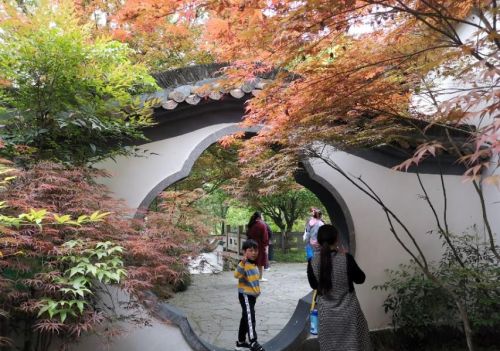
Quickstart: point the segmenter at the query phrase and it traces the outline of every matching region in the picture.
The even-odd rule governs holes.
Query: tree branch
[[[488,20],[483,11],[479,7],[475,7],[476,13],[487,29],[488,29],[489,33],[487,34],[494,34],[495,36],[493,40],[496,46],[500,49],[500,41],[496,36],[496,25],[495,21],[496,17],[496,13],[494,12],[493,11],[494,24],[491,24]]]
[[[443,191],[444,201],[444,216],[445,228],[442,227],[439,217],[436,210],[432,203],[420,176],[418,170],[416,173],[419,184],[424,193],[425,199],[427,202],[433,213],[439,230],[444,237],[448,245],[452,251],[455,258],[462,268],[465,268],[465,265],[462,260],[455,247],[451,241],[449,237],[449,232],[446,217],[446,205],[447,201],[446,196],[446,192],[444,186],[444,182],[442,178],[442,171],[441,174],[441,182]]]
[[[480,201],[483,220],[487,231],[490,244],[490,249],[500,263],[500,255],[496,249],[496,245],[493,232],[490,225],[485,203],[484,195],[483,195],[481,186],[475,181],[477,180],[472,180],[475,190],[478,196]],[[449,141],[454,149],[460,157],[464,156],[463,154],[451,137],[448,130],[445,129],[445,132]]]
[[[405,232],[408,237],[409,237],[420,256],[422,261],[419,265],[421,265],[423,269],[428,270],[428,264],[422,251],[420,247],[416,241],[413,235],[406,226],[393,211],[390,210],[380,198],[376,194],[373,189],[366,184],[361,178],[356,178],[369,190],[367,190],[358,184],[335,163],[329,159],[319,154],[313,150],[310,150],[315,157],[320,159],[333,169],[343,176],[347,180],[377,203],[384,211],[398,223]],[[404,250],[417,262],[420,262],[416,254],[413,253],[406,245],[402,245]]]

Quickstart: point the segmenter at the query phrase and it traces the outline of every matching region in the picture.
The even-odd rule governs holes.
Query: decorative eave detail
[[[211,100],[216,101],[221,100],[226,94],[236,99],[240,99],[246,97],[256,96],[270,81],[266,79],[258,78],[245,82],[239,86],[232,87],[229,89],[220,85],[221,78],[213,78],[195,82],[190,85],[183,85],[173,88],[168,88],[149,94],[141,96],[142,101],[155,100],[153,107],[157,108],[161,107],[166,110],[172,110],[183,103],[191,105],[196,105],[205,100]]]
[[[242,99],[256,96],[272,79],[272,75],[269,75],[264,78],[256,78],[245,82],[238,86],[227,87],[220,83],[224,79],[220,71],[227,64],[213,64],[209,65],[199,65],[153,74],[159,86],[164,89],[150,94],[145,94],[141,96],[141,101],[154,100],[153,107],[168,110],[173,110],[182,104],[196,105],[203,101],[209,100],[216,101],[223,99],[224,96],[230,96],[236,99]]]

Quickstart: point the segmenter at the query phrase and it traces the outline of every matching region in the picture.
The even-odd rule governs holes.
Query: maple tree
[[[186,66],[192,64],[213,63],[213,56],[206,50],[200,50],[201,36],[203,28],[203,19],[205,15],[203,8],[183,1],[133,1],[76,0],[75,5],[83,21],[92,23],[92,27],[96,36],[106,32],[117,40],[128,44],[134,51],[133,57],[135,61],[146,64],[152,73]]]
[[[167,190],[159,195],[160,199],[157,208],[146,213],[146,217],[141,234],[130,238],[126,246],[130,254],[127,263],[131,270],[129,282],[125,282],[133,292],[140,292],[151,288],[160,298],[169,298],[174,292],[185,289],[190,281],[190,274],[188,270],[188,264],[191,258],[200,253],[205,247],[213,222],[213,216],[199,208],[191,205],[200,198],[201,189],[193,190]]]
[[[203,248],[204,238],[203,222],[181,208],[186,204],[178,199],[163,202],[163,211],[148,215],[148,221],[131,221],[129,212],[121,202],[113,199],[104,186],[95,182],[95,178],[106,176],[102,171],[83,167],[71,168],[56,164],[43,162],[32,166],[27,170],[15,170],[15,178],[3,184],[0,235],[0,309],[9,313],[4,328],[21,325],[25,330],[25,346],[40,341],[39,347],[47,347],[57,334],[66,336],[64,342],[70,342],[85,332],[92,332],[100,323],[111,322],[124,317],[131,317],[139,323],[135,316],[123,316],[112,309],[100,305],[90,293],[109,294],[108,284],[117,284],[131,295],[131,300],[127,302],[132,306],[142,300],[145,291],[152,289],[164,297],[185,286],[188,281],[187,261]],[[116,331],[112,324],[108,329],[110,336]],[[19,221],[27,221],[26,225],[18,225]]]
[[[55,335],[64,330],[64,341],[77,336],[105,320],[111,318],[111,314],[104,308],[98,308],[92,303],[94,294],[102,290],[104,284],[119,283],[126,274],[121,255],[123,248],[105,240],[106,236],[94,235],[93,241],[91,236],[83,240],[78,236],[83,233],[100,234],[109,213],[99,211],[72,213],[58,212],[54,202],[43,202],[48,208],[28,207],[23,192],[18,196],[12,193],[12,184],[21,179],[26,180],[26,174],[8,167],[3,160],[0,166],[2,177],[2,205],[0,217],[0,308],[3,318],[0,345],[14,346],[12,340],[7,337],[16,329],[22,328],[24,336],[22,350],[36,349],[45,350],[49,348]],[[54,190],[48,181],[40,191],[29,194],[34,196],[34,203],[40,204],[40,197]],[[53,200],[62,194],[55,190]],[[61,174],[57,174],[57,181],[65,178]]]
[[[225,71],[234,78],[250,78],[267,69],[281,66],[296,75],[291,83],[289,74],[278,75],[261,96],[251,101],[245,124],[265,124],[266,128],[252,142],[266,141],[289,147],[304,148],[311,139],[306,137],[313,133],[315,140],[331,142],[339,147],[374,146],[384,142],[396,141],[405,146],[404,131],[415,129],[407,123],[404,129],[399,121],[423,120],[453,130],[467,121],[477,123],[478,129],[463,127],[475,144],[474,152],[467,157],[472,161],[498,152],[498,118],[492,123],[498,109],[497,89],[499,40],[496,29],[498,18],[495,1],[319,1],[299,3],[286,1],[204,2],[213,16],[207,21],[206,38],[214,44],[211,48],[219,60],[235,62]],[[477,35],[466,39],[458,35],[458,26],[469,26]],[[424,149],[414,161],[431,154]],[[450,81],[456,85],[444,88],[438,84]],[[451,146],[452,140],[447,142],[446,151],[457,152]],[[424,132],[420,139],[430,142]],[[475,176],[480,168],[471,171]]]
[[[406,152],[409,159],[398,168],[406,170],[428,158],[450,153],[463,162],[478,194],[489,242],[489,249],[496,258],[500,259],[484,202],[483,187],[489,183],[498,184],[500,176],[493,175],[480,182],[478,176],[488,168],[491,173],[498,167],[496,159],[500,150],[499,139],[499,62],[500,42],[497,28],[499,17],[496,1],[449,1],[362,0],[358,1],[229,1],[204,3],[210,14],[205,35],[217,59],[232,62],[225,71],[230,80],[249,80],[266,71],[278,68],[282,70],[263,92],[249,102],[245,121],[246,125],[263,125],[261,132],[248,143],[242,154],[243,162],[261,158],[247,176],[259,175],[266,180],[288,179],[301,157],[319,158],[380,205],[386,215],[394,236],[428,278],[444,289],[454,301],[461,316],[469,350],[473,349],[472,332],[466,307],[458,294],[434,275],[414,235],[363,179],[350,176],[324,152],[320,142],[333,145],[338,149],[392,145]],[[445,245],[462,268],[466,266],[452,241],[445,212],[443,219],[434,211],[436,223]],[[401,241],[395,223],[402,227],[413,246],[408,247]],[[444,133],[439,137],[429,132],[436,126]],[[471,35],[463,35],[461,29],[470,30]],[[446,204],[446,190],[443,182],[443,197]],[[427,189],[418,178],[425,194]],[[430,207],[434,209],[432,202],[426,197]]]

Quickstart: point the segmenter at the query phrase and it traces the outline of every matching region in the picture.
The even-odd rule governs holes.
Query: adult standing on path
[[[324,223],[322,220],[322,214],[321,210],[315,208],[311,208],[312,216],[306,223],[306,225],[303,239],[306,243],[306,257],[308,261],[313,257],[315,252],[318,252],[320,248],[318,243],[317,236],[318,231],[320,227],[324,225]]]
[[[338,231],[331,225],[323,225],[318,232],[318,242],[321,247],[320,254],[316,254],[308,263],[307,273],[309,282],[312,288],[318,290],[318,306],[319,328],[318,338],[321,351],[367,351],[371,350],[368,325],[360,306],[355,292],[353,283],[360,284],[365,281],[365,274],[358,266],[352,255],[339,250],[337,246],[338,240]]]
[[[269,244],[269,239],[267,229],[260,212],[255,212],[251,217],[248,224],[247,235],[247,239],[251,239],[257,242],[259,251],[258,256],[256,260],[256,264],[258,268],[260,277],[259,280],[263,282],[267,281],[267,279],[263,278],[263,270],[266,265],[267,257],[267,252]]]
[[[273,235],[274,235],[269,225],[264,219],[264,217],[262,213],[261,214],[261,218],[265,225],[267,230],[269,243],[267,251],[266,264],[264,267],[264,271],[269,271],[270,269],[270,262],[273,258],[273,252],[274,254],[273,245]]]

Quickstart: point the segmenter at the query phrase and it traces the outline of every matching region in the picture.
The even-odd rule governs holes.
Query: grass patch
[[[273,260],[277,262],[284,263],[301,263],[306,262],[306,259],[305,250],[298,250],[295,248],[291,248],[288,252],[284,253],[283,251],[279,249],[275,249],[274,252]]]

